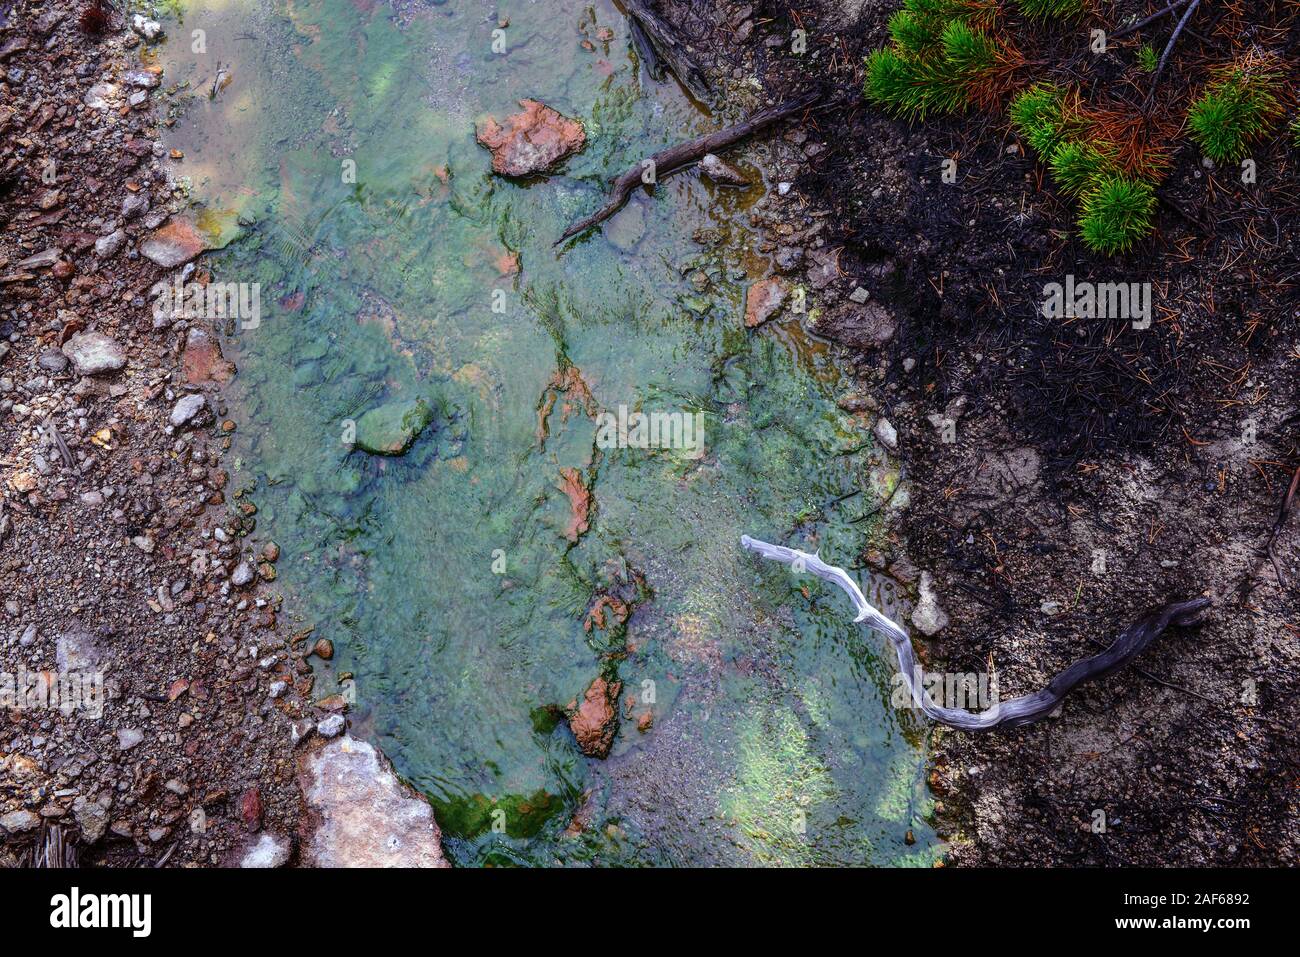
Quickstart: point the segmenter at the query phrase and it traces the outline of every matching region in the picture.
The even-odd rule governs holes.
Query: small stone
[[[238,855],[238,864],[239,868],[262,869],[280,868],[289,862],[293,845],[287,838],[267,832],[262,832]]]
[[[269,697],[273,699],[278,699],[283,695],[287,688],[287,682],[280,680],[271,682],[269,689]]]
[[[1044,600],[1040,605],[1040,612],[1049,616],[1054,616],[1060,614],[1063,605],[1058,601],[1052,600]]]
[[[898,445],[898,438],[896,429],[887,418],[881,417],[876,423],[873,429],[873,433],[878,440],[889,450],[896,450]]]
[[[499,175],[518,177],[543,172],[562,159],[581,149],[585,143],[585,132],[581,122],[565,117],[536,100],[525,99],[518,101],[524,112],[508,116],[503,126],[490,116],[479,125],[476,131],[476,140],[492,152],[492,170]]]
[[[174,407],[169,420],[172,426],[179,428],[192,423],[196,425],[201,422],[200,414],[205,411],[206,399],[202,394],[191,394],[181,398]]]
[[[173,218],[165,225],[150,235],[140,246],[141,255],[158,265],[169,269],[183,265],[196,257],[207,248],[206,240],[194,224],[185,219]]]
[[[83,842],[92,844],[101,839],[108,827],[110,804],[91,800],[82,794],[73,800],[72,811],[75,819],[81,830]]]
[[[394,456],[404,454],[434,418],[432,409],[424,398],[390,403],[365,412],[356,422],[356,447],[370,454]]]
[[[163,35],[163,29],[160,23],[136,13],[131,20],[131,29],[138,35],[150,43]]]
[[[148,211],[150,204],[148,196],[143,193],[130,193],[124,199],[121,206],[121,214],[124,219],[132,219]]]
[[[252,583],[256,577],[252,564],[244,560],[238,564],[231,576],[231,582],[237,587],[245,587]]]
[[[938,605],[933,587],[933,579],[929,571],[922,571],[918,588],[919,599],[912,613],[912,622],[923,634],[932,637],[947,626],[949,622],[948,616]]]
[[[744,324],[748,328],[755,328],[770,319],[781,307],[785,301],[786,293],[784,282],[778,278],[770,278],[754,282],[746,292]]]
[[[21,471],[14,474],[11,479],[11,485],[18,493],[25,494],[32,492],[39,486],[39,478],[36,474],[25,471]]]
[[[52,348],[43,350],[38,360],[38,364],[42,370],[56,374],[65,370],[69,364],[69,360],[61,351]]]
[[[342,714],[331,714],[320,721],[316,727],[317,734],[323,738],[328,739],[336,737],[344,731],[346,720]]]
[[[89,89],[83,99],[83,103],[91,109],[108,110],[111,106],[110,100],[116,96],[117,86],[110,83],[97,83]]]
[[[870,297],[869,291],[861,286],[857,286],[849,295],[849,299],[854,302],[860,304],[866,303]]]
[[[119,749],[124,751],[134,747],[141,743],[144,739],[143,732],[137,729],[131,728],[121,729],[117,732]]]
[[[280,547],[274,542],[266,542],[262,548],[261,555],[264,561],[273,563],[277,561],[280,556]]]
[[[146,70],[129,70],[121,77],[128,86],[145,89],[152,89],[158,87],[162,81],[159,74]]]
[[[722,186],[749,186],[749,181],[739,170],[722,160],[714,154],[709,153],[704,155],[700,161],[701,168],[712,181]]]
[[[137,536],[132,539],[132,543],[139,549],[147,554],[151,554],[154,550],[155,545],[153,539],[146,536]]]
[[[260,792],[255,786],[245,791],[240,797],[238,803],[238,809],[239,815],[246,828],[251,831],[260,829],[264,808]]]
[[[334,654],[334,648],[332,643],[329,639],[323,638],[319,638],[315,643],[312,650],[313,653],[323,660],[331,660]]]
[[[119,229],[97,239],[94,245],[96,255],[102,259],[111,258],[120,250],[126,239],[125,230]]]
[[[24,259],[15,264],[14,269],[19,270],[45,268],[55,265],[60,259],[62,255],[62,250],[57,248],[49,248]]]
[[[25,809],[19,809],[0,816],[0,829],[9,834],[18,834],[28,832],[40,825],[40,819],[38,815]]]
[[[64,355],[71,359],[78,374],[82,376],[100,376],[112,372],[118,372],[126,363],[126,356],[117,342],[102,333],[87,332],[74,334],[64,345]]]

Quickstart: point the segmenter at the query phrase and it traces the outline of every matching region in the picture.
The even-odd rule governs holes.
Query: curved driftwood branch
[[[1210,603],[1210,599],[1203,596],[1184,601],[1172,602],[1145,615],[1123,632],[1102,652],[1074,663],[1058,674],[1041,691],[1000,702],[981,714],[935,704],[917,682],[916,664],[910,639],[906,631],[870,604],[853,578],[842,568],[825,563],[816,555],[742,536],[741,545],[765,558],[791,565],[838,586],[847,593],[857,612],[856,622],[863,622],[885,634],[895,649],[900,672],[909,689],[913,702],[929,717],[946,725],[965,730],[983,730],[998,727],[1013,727],[1037,721],[1051,713],[1073,688],[1114,671],[1138,655],[1170,626],[1191,624]]]
[[[608,201],[594,213],[571,224],[553,245],[557,245],[599,223],[615,213],[626,203],[633,190],[642,183],[642,176],[647,164],[652,164],[656,180],[682,167],[699,160],[706,154],[721,152],[760,130],[800,112],[815,103],[821,96],[816,93],[758,113],[742,122],[659,151],[624,172],[613,183]]]

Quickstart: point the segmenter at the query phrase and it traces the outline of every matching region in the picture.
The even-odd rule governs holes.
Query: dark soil
[[[1129,254],[1111,259],[1089,253],[1078,240],[1073,209],[1009,128],[1005,108],[913,123],[892,119],[862,99],[863,58],[887,42],[886,23],[897,1],[855,3],[765,3],[752,14],[761,27],[750,47],[769,102],[820,85],[828,102],[773,146],[771,179],[793,179],[795,189],[766,213],[775,267],[810,286],[814,331],[842,345],[864,388],[845,408],[877,410],[896,427],[910,505],[862,561],[914,590],[920,570],[929,571],[949,624],[921,649],[932,668],[995,673],[1003,699],[1036,690],[1067,664],[1096,652],[1148,608],[1205,592],[1215,602],[1201,627],[1171,631],[1127,670],[1074,693],[1057,719],[1013,731],[970,733],[939,729],[932,783],[954,864],[1277,865],[1300,860],[1294,708],[1300,687],[1298,522],[1283,528],[1275,541],[1276,571],[1265,549],[1299,459],[1296,380],[1300,335],[1298,264],[1300,153],[1281,132],[1254,150],[1259,182],[1243,186],[1237,168],[1211,169],[1189,141],[1172,137],[1156,233]],[[1116,109],[1142,101],[1150,79],[1129,66],[1141,41],[1162,50],[1173,24],[1156,23],[1096,56],[1086,52],[1087,26],[1114,27],[1128,12],[1145,16],[1163,3],[1106,3],[1085,22],[1020,32],[1023,52],[1038,64],[1018,79],[1072,80]],[[1155,111],[1165,130],[1177,130],[1207,67],[1252,40],[1282,52],[1294,72],[1300,29],[1293,4],[1205,4],[1165,68]],[[1045,285],[1069,274],[1081,281],[1152,283],[1153,322],[1139,331],[1126,319],[1046,319],[1041,312]],[[799,27],[808,33],[808,53],[795,57],[784,39]],[[957,182],[942,182],[942,162],[957,159]],[[859,285],[871,295],[864,306],[847,298]]]

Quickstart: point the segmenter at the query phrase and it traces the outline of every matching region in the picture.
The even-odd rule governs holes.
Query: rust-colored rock
[[[238,803],[239,815],[245,827],[250,831],[255,831],[260,828],[264,809],[262,799],[258,788],[254,787],[245,791],[241,796]]]
[[[235,372],[235,365],[224,358],[219,344],[206,330],[193,326],[188,332],[182,358],[182,365],[186,381],[190,384],[202,384],[211,383],[222,384],[228,382]]]
[[[784,303],[786,295],[785,284],[778,278],[770,278],[755,282],[748,289],[746,295],[744,323],[747,328],[757,327],[772,317]]]
[[[585,133],[581,122],[565,117],[536,100],[524,99],[518,102],[524,111],[507,117],[504,126],[490,116],[477,126],[476,135],[477,141],[492,152],[492,169],[497,174],[516,177],[543,172],[561,159],[580,150],[585,145]]]
[[[183,218],[173,218],[160,228],[152,233],[140,246],[140,255],[165,268],[174,268],[192,260],[207,248],[206,240],[195,224]]]
[[[586,690],[581,704],[571,701],[569,709],[569,724],[580,749],[589,756],[602,759],[608,755],[619,726],[617,703],[622,687],[622,681],[609,682],[602,676],[596,678]]]
[[[592,496],[590,491],[585,485],[580,471],[572,467],[562,467],[560,471],[561,482],[559,486],[569,499],[571,514],[564,535],[572,542],[578,541],[579,537],[588,530]]]

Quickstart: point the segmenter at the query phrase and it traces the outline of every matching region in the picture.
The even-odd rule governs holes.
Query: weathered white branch
[[[1073,664],[1060,673],[1040,691],[994,704],[989,710],[979,714],[935,704],[919,685],[915,658],[910,638],[905,630],[869,603],[856,582],[844,569],[822,561],[818,555],[765,542],[746,535],[741,538],[741,545],[764,558],[787,564],[838,586],[848,595],[856,610],[855,622],[864,623],[884,634],[895,650],[901,675],[908,687],[913,702],[929,717],[946,725],[965,730],[984,730],[996,727],[1012,727],[1037,721],[1051,713],[1075,686],[1102,676],[1121,666],[1138,654],[1171,624],[1190,625],[1211,602],[1204,596],[1168,604],[1143,616],[1102,652]]]

